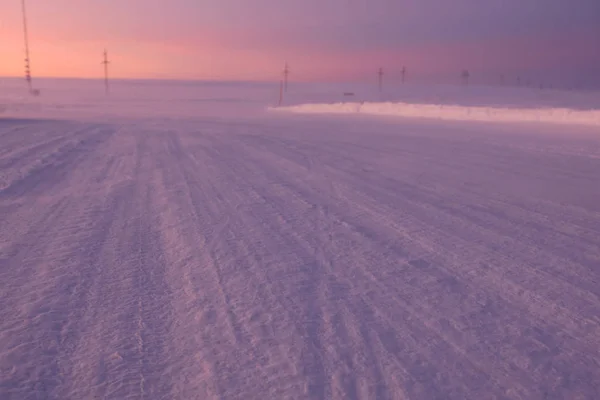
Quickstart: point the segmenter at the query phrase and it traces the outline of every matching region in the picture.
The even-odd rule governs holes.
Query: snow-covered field
[[[0,191],[0,399],[528,399],[600,399],[600,130],[593,126],[435,121],[361,116],[302,115],[264,111],[277,100],[277,85],[208,85],[115,83],[108,99],[103,96],[101,82],[40,81],[40,99],[19,98],[17,82],[0,85]],[[290,89],[289,97],[311,103],[311,90]],[[556,92],[550,95],[567,105],[575,94]]]

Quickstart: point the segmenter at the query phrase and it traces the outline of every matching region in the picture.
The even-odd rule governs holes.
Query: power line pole
[[[283,97],[284,83],[283,78],[281,81],[280,79],[279,92],[279,100],[278,105],[281,106],[283,102]]]
[[[29,46],[28,33],[26,13],[25,0],[22,0],[22,5],[23,25],[24,33],[25,55],[25,78],[27,82],[29,91],[32,95],[33,93],[30,63]]]
[[[105,85],[105,93],[108,94],[109,92],[108,70],[108,64],[110,63],[108,59],[107,52],[106,48],[104,51],[104,58],[102,64],[104,65]]]
[[[284,91],[287,92],[288,86],[288,77],[290,72],[289,67],[287,62],[286,61],[283,73],[284,77]]]
[[[405,83],[406,71],[407,71],[405,66],[403,66],[401,71],[401,75],[402,83],[403,84]]]
[[[384,72],[382,67],[380,67],[378,71],[378,85],[380,93],[382,91],[383,79]]]
[[[469,82],[470,75],[469,71],[465,69],[466,70],[463,70],[461,74],[462,82],[464,86],[468,86]]]

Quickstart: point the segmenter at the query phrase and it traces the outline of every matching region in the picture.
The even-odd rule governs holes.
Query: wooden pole
[[[290,70],[289,72],[289,67],[287,63],[286,61],[283,73],[284,75],[284,91],[287,92],[288,86],[288,77]]]
[[[108,60],[107,51],[105,48],[104,53],[104,59],[102,63],[103,65],[104,63],[104,69],[105,93],[108,94],[109,92],[108,70],[108,64],[110,63]]]
[[[284,81],[282,80],[280,80],[279,101],[278,105],[281,106],[283,102],[284,83]]]
[[[31,73],[30,64],[29,46],[28,35],[25,0],[22,0],[22,7],[23,25],[24,33],[25,55],[25,78],[27,82],[29,93],[33,94]]]

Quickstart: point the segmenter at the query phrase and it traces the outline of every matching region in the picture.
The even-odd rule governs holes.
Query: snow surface
[[[358,113],[376,115],[385,115],[418,118],[429,118],[447,120],[495,122],[533,122],[590,125],[600,127],[600,110],[574,110],[566,108],[541,108],[537,109],[501,108],[493,107],[422,104],[416,104],[397,102],[365,103],[347,102],[349,103],[317,104],[306,104],[294,106],[271,108],[275,110],[295,112],[297,113],[354,114]]]
[[[38,81],[43,93],[39,99],[19,98],[16,82],[0,85],[5,112],[0,115],[0,399],[600,399],[600,134],[594,126],[496,124],[294,115],[264,111],[277,95],[276,85],[116,83],[109,99],[101,95],[101,82]]]

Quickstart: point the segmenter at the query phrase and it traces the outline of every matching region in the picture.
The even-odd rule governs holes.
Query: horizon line
[[[134,78],[116,77],[109,80],[113,82],[172,82],[205,83],[212,83],[217,84],[221,83],[234,84],[279,84],[280,80],[266,80],[236,79],[200,78],[154,77]],[[374,83],[364,79],[334,80],[317,79],[313,80],[300,80],[292,81],[292,84],[367,84]],[[579,85],[556,85],[550,86],[544,85],[543,90],[548,90],[596,92],[600,90],[600,86],[596,85],[585,86]],[[536,85],[531,86],[493,83],[488,81],[474,82],[468,86],[479,87],[483,86],[490,87],[521,89],[542,90]],[[420,85],[451,86],[460,85],[456,83],[448,81],[441,81],[435,80],[418,80],[399,84],[397,80],[390,81],[393,86],[400,85]],[[104,77],[90,77],[41,76],[37,77],[33,77],[32,81],[39,80],[71,80],[104,81]],[[21,80],[26,81],[24,77],[13,75],[0,75],[0,79]]]

